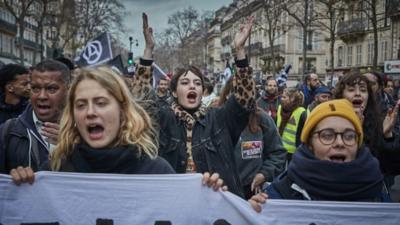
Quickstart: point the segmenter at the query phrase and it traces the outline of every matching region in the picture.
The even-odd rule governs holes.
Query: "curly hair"
[[[137,145],[140,154],[144,153],[151,158],[155,158],[158,153],[158,141],[155,130],[152,125],[150,117],[143,108],[134,101],[128,88],[123,79],[108,67],[103,66],[95,68],[82,68],[77,71],[77,75],[71,85],[67,99],[67,103],[62,116],[60,126],[59,142],[51,156],[51,166],[54,171],[59,171],[63,160],[69,157],[72,153],[75,145],[81,142],[81,136],[75,124],[74,111],[74,102],[76,98],[76,91],[78,84],[85,80],[93,80],[97,82],[109,92],[117,101],[121,109],[121,120],[119,132],[113,146],[126,145]]]
[[[351,73],[343,77],[337,84],[335,88],[334,95],[336,99],[344,98],[343,94],[346,86],[354,86],[363,82],[367,83],[368,100],[365,109],[363,113],[364,117],[363,125],[363,129],[365,136],[365,143],[369,146],[372,151],[376,153],[381,146],[381,139],[383,136],[383,130],[382,126],[384,117],[383,117],[382,113],[378,110],[378,106],[375,95],[374,95],[372,90],[371,85],[367,77],[359,74],[360,73]]]

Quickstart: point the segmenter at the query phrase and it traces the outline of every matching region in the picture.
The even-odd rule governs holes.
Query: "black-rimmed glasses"
[[[355,130],[347,129],[343,132],[336,132],[334,129],[328,128],[327,129],[323,129],[318,131],[313,132],[313,135],[318,134],[318,137],[321,143],[325,145],[329,145],[334,143],[336,141],[337,135],[340,135],[342,140],[344,144],[348,146],[352,146],[357,143],[358,137],[358,135]]]

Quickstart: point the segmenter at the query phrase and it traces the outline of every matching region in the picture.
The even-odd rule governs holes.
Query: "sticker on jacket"
[[[242,142],[241,145],[242,159],[248,159],[261,158],[262,150],[262,141],[245,141],[247,142]]]

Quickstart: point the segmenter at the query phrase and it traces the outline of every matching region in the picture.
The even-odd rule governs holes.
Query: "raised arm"
[[[248,118],[251,111],[255,109],[255,84],[252,75],[252,70],[249,66],[249,64],[245,54],[244,45],[250,34],[254,18],[250,16],[246,24],[241,26],[235,37],[234,43],[236,51],[236,71],[233,77],[233,83],[232,94],[228,101],[222,106],[218,116],[220,121],[223,121],[229,132],[233,145],[235,145],[239,139],[241,133],[248,123]]]
[[[235,48],[236,52],[236,64],[237,68],[233,80],[233,89],[234,95],[239,103],[246,108],[249,109],[253,108],[255,105],[255,84],[252,78],[252,70],[249,66],[248,61],[245,54],[245,48],[244,48],[246,40],[249,38],[251,31],[253,25],[254,17],[249,17],[247,22],[245,25],[241,25],[239,31],[236,35],[234,41]]]
[[[145,40],[145,48],[143,56],[140,60],[140,62],[136,69],[135,75],[133,79],[132,88],[132,93],[134,97],[141,100],[150,98],[148,96],[152,90],[152,76],[153,50],[155,45],[154,43],[153,32],[152,28],[148,26],[148,17],[144,12],[142,15],[143,21],[143,32]]]

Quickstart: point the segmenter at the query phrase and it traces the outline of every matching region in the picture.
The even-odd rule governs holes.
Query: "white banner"
[[[17,187],[7,175],[0,175],[0,224],[5,225],[35,224],[86,225],[157,225],[197,225],[203,224],[207,225],[284,224],[313,224],[317,225],[334,224],[354,224],[358,225],[379,224],[400,224],[400,204],[316,202],[302,201],[269,200],[264,206],[263,213],[257,215],[247,202],[228,192],[215,192],[211,189],[201,185],[201,178],[200,174],[184,175],[128,175],[86,174],[38,172],[33,185],[25,184]]]

